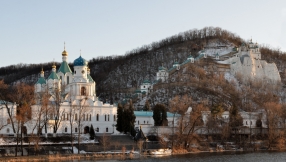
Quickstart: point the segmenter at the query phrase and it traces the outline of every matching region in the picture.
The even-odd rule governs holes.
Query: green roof
[[[134,93],[141,93],[141,90],[137,89],[137,91],[136,89]]]
[[[95,82],[89,74],[88,73],[87,78],[88,78],[90,82]]]
[[[56,79],[59,79],[58,74],[57,76],[56,72],[52,71],[49,77],[47,78],[50,79],[54,79],[52,80]]]
[[[159,70],[166,70],[166,68],[162,66],[161,67],[160,65]]]
[[[46,81],[44,77],[40,77],[37,82],[36,84],[46,84]]]
[[[69,73],[67,72],[71,73],[72,73],[72,72],[67,62],[65,61],[64,60],[61,64],[60,68],[59,68],[58,72],[62,72],[64,74]]]
[[[148,80],[144,80],[143,83],[152,83]]]
[[[153,116],[153,112],[151,111],[134,111],[134,115],[140,117],[138,116],[147,117],[152,117]],[[173,117],[174,115],[175,114],[168,112],[167,113],[167,117]],[[178,114],[175,115],[177,118],[177,116],[181,116]]]

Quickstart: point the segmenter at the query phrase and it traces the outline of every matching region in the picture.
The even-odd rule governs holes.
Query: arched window
[[[139,119],[138,121],[138,126],[139,124]]]
[[[69,114],[67,112],[67,120],[69,120]]]
[[[89,120],[90,122],[91,120],[91,115],[90,113]]]
[[[89,121],[88,114],[86,114],[86,121]]]
[[[83,121],[85,121],[85,114],[81,115],[83,116]]]
[[[99,132],[99,128],[97,127],[96,131]]]
[[[10,119],[7,119],[7,124],[10,124],[11,123]]]
[[[77,128],[75,128],[75,132],[77,132]]]
[[[60,80],[62,80],[62,76],[60,76]]]
[[[248,125],[247,121],[246,120],[246,125]]]
[[[106,129],[106,132],[108,132],[108,126]]]
[[[67,132],[67,127],[65,127],[65,132]]]
[[[8,127],[6,131],[8,133],[10,133],[10,129]]]
[[[69,84],[69,76],[67,76],[67,84]]]
[[[114,115],[114,121],[116,121],[116,115]]]
[[[81,87],[81,95],[84,96],[86,95],[86,88],[85,87]]]
[[[106,113],[105,115],[105,122],[106,120]]]
[[[99,121],[99,114],[96,115],[96,120]]]
[[[75,114],[75,121],[77,121],[77,114]]]
[[[145,125],[145,121],[144,119],[144,123]]]
[[[108,113],[108,122],[110,119],[110,115]]]

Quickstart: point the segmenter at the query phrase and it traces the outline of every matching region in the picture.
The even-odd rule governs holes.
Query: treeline
[[[207,44],[212,41],[223,42],[230,44],[231,43],[236,46],[239,46],[244,40],[237,35],[226,30],[216,27],[206,27],[200,30],[195,29],[180,33],[138,48],[128,51],[125,55],[117,56],[103,56],[91,59],[89,62],[89,66],[91,69],[91,75],[97,84],[97,95],[105,93],[105,96],[109,97],[113,96],[113,92],[132,87],[137,88],[145,78],[146,79],[153,81],[159,66],[163,65],[169,69],[175,61],[175,60],[181,63],[186,60],[190,53],[194,56]],[[33,75],[38,76],[42,66],[46,72],[45,75],[48,76],[51,70],[52,63],[34,64],[19,64],[0,68],[0,78],[4,79],[5,83],[10,84],[19,80],[24,81],[27,76]],[[280,72],[284,68],[285,56],[275,50],[266,47],[262,49],[262,56],[266,61],[271,62],[271,60],[276,63]],[[38,77],[32,77],[31,82],[34,83],[37,81]],[[57,62],[57,68],[59,68],[59,64]],[[283,60],[279,58],[283,56]]]

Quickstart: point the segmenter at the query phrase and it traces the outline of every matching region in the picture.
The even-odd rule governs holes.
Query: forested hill
[[[128,88],[132,88],[137,89],[144,79],[148,79],[154,81],[158,67],[163,64],[165,67],[170,68],[175,60],[180,63],[186,60],[190,53],[195,57],[200,50],[207,44],[210,42],[217,42],[217,44],[231,44],[234,46],[239,46],[244,40],[235,34],[217,27],[206,27],[200,30],[194,29],[169,37],[157,42],[152,43],[130,51],[121,56],[110,56],[94,58],[89,61],[89,66],[91,70],[91,75],[97,83],[97,95],[107,95],[111,93],[123,91]],[[18,64],[0,68],[0,79],[4,79],[4,83],[12,84],[18,82],[24,82],[33,84],[37,81],[41,68],[43,67],[46,77],[50,74],[52,63],[48,62],[49,63],[29,64]],[[261,51],[263,59],[264,59],[268,62],[275,62],[280,71],[283,72],[286,61],[285,55],[280,51],[270,49],[264,46]],[[60,62],[56,63],[56,64],[59,69]],[[71,63],[70,66],[73,70],[73,66]]]

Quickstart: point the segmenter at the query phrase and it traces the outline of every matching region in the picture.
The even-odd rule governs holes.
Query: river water
[[[286,162],[286,152],[279,152],[275,151],[271,152],[269,151],[265,151],[263,152],[225,152],[215,153],[193,153],[181,155],[164,156],[158,157],[150,156],[146,157],[142,157],[138,159],[124,160],[100,160],[98,161],[105,162],[117,162],[121,161],[136,162],[185,162],[189,161],[194,162]]]

